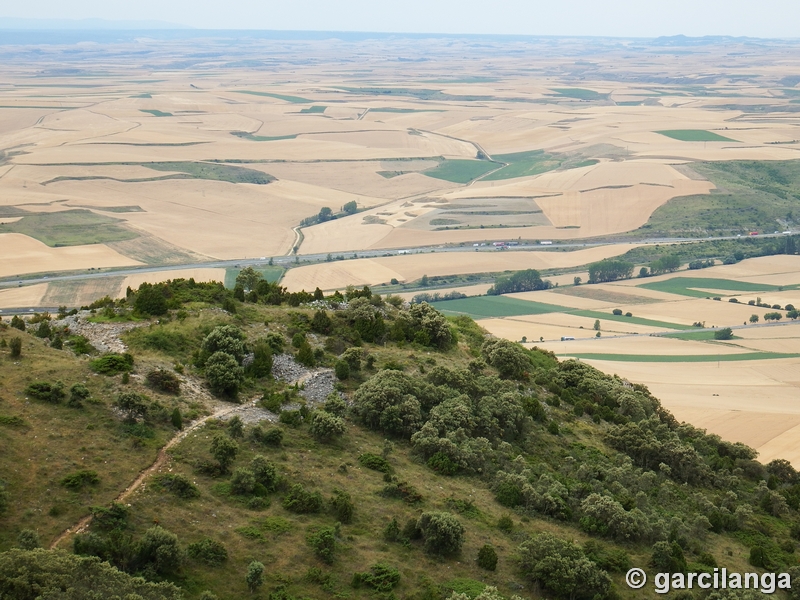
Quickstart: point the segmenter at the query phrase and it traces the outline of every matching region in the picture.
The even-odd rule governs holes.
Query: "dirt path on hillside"
[[[188,435],[202,426],[209,420],[222,418],[231,413],[244,410],[249,406],[235,405],[237,406],[226,407],[198,420],[179,432],[166,443],[158,452],[156,459],[152,464],[141,471],[133,482],[112,501],[121,503],[128,499],[144,482],[149,476],[161,468],[169,459],[168,451],[184,439]],[[51,544],[49,549],[55,549],[63,540],[72,535],[83,532],[91,523],[92,517],[91,514],[84,517],[79,521],[59,534]]]

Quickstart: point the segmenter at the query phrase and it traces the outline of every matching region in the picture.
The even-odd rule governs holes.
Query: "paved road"
[[[253,257],[229,260],[220,260],[164,266],[146,266],[131,268],[97,270],[61,275],[55,275],[20,279],[8,278],[0,282],[0,289],[61,281],[73,281],[124,276],[142,273],[151,273],[184,269],[211,268],[264,267],[272,260],[273,265],[287,268],[296,265],[296,256],[276,256],[274,257]],[[657,238],[633,241],[629,240],[598,242],[560,242],[554,241],[552,245],[530,244],[522,244],[504,247],[503,251],[513,252],[539,250],[570,249],[612,245],[653,244],[666,244],[737,239],[744,236],[729,236],[709,238]],[[367,258],[396,255],[400,253],[411,254],[434,252],[495,252],[499,250],[490,242],[477,247],[469,244],[462,246],[430,246],[395,249],[364,250],[356,252],[333,252],[332,256]],[[316,263],[326,261],[328,253],[299,255],[300,264]],[[757,236],[761,238],[784,237],[785,233],[774,233]],[[5,313],[10,313],[12,309],[5,309]],[[18,310],[27,310],[27,306]]]

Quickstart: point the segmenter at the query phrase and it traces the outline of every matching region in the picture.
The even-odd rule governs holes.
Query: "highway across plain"
[[[328,260],[328,256],[351,258],[368,258],[435,252],[485,252],[556,251],[562,249],[572,249],[611,245],[667,244],[740,239],[746,236],[726,236],[703,238],[657,238],[641,240],[598,241],[561,243],[556,241],[551,245],[543,245],[539,243],[521,243],[515,246],[493,247],[492,242],[476,247],[472,244],[416,247],[313,254],[293,256],[257,257],[247,257],[229,260],[212,260],[204,262],[158,266],[148,265],[137,267],[72,272],[61,275],[56,274],[10,277],[0,280],[0,289],[55,282],[88,280],[185,269],[210,268],[266,267],[271,261],[274,266],[289,268],[297,265],[318,263]],[[799,233],[794,231],[759,235],[758,238],[772,238]],[[31,307],[5,308],[3,314],[15,312],[28,312]],[[35,310],[43,310],[42,306]]]

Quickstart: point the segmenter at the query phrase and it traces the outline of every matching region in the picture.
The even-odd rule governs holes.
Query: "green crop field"
[[[40,241],[51,247],[68,246],[113,242],[132,239],[139,237],[137,233],[118,225],[122,220],[96,214],[83,208],[51,213],[36,213],[30,214],[13,223],[0,225],[0,233],[19,233],[27,235]]]
[[[170,117],[174,114],[167,112],[163,112],[159,110],[151,109],[140,109],[140,112],[146,113],[151,115],[155,117]]]
[[[253,134],[248,132],[239,131],[235,131],[230,133],[237,137],[251,141],[264,142],[293,139],[297,138],[297,134],[292,134],[280,136],[262,136]]]
[[[457,159],[445,159],[436,167],[423,171],[423,174],[433,178],[444,180],[452,182],[466,184],[500,166],[496,163],[485,161]]]
[[[662,336],[672,338],[690,341],[715,341],[715,330],[704,330],[702,331],[696,331],[681,333],[673,333],[665,334]],[[734,336],[729,339],[743,339],[739,336]]]
[[[264,92],[244,90],[234,90],[238,93],[247,94],[256,96],[267,97],[282,100],[291,103],[311,103],[312,100],[296,96],[286,95]]]
[[[629,317],[596,311],[586,310],[577,310],[562,306],[518,299],[505,296],[478,296],[463,299],[443,301],[435,303],[436,308],[447,314],[465,314],[477,319],[514,316],[561,313],[594,319],[601,319],[656,327],[668,329],[692,329],[688,326],[636,317]]]
[[[552,91],[555,92],[562,97],[584,100],[604,100],[608,98],[608,94],[603,94],[592,90],[580,88],[552,88]]]
[[[704,130],[690,130],[669,130],[657,131],[657,133],[676,140],[690,142],[734,142],[738,141],[718,134]]]
[[[648,319],[637,317],[626,317],[623,315],[615,315],[609,312],[607,313],[589,310],[568,310],[564,312],[569,312],[574,315],[597,319],[603,319],[617,322],[630,323],[669,329],[690,329],[693,327],[674,323]]]
[[[582,353],[568,355],[576,358],[588,360],[602,360],[620,362],[674,363],[721,362],[730,362],[795,358],[799,358],[800,354],[792,353],[748,352],[749,353],[731,354],[678,355],[658,355],[624,354]]]
[[[143,166],[160,171],[176,171],[187,174],[193,178],[234,183],[246,183],[263,185],[273,182],[275,178],[261,171],[247,168],[216,163],[182,162],[161,162],[157,163],[144,163]]]
[[[271,267],[254,267],[255,271],[262,274],[264,279],[270,282],[276,282],[281,279],[286,269],[279,267]],[[231,289],[235,288],[235,280],[242,269],[236,268],[228,268],[226,270],[224,284],[226,288]]]
[[[320,114],[325,112],[327,106],[317,105],[312,106],[304,108],[300,110],[300,113]]]
[[[465,314],[477,319],[484,318],[514,316],[542,314],[561,312],[569,312],[569,308],[561,306],[516,299],[503,296],[481,296],[454,300],[448,300],[435,303],[435,307],[446,314]]]
[[[508,165],[486,176],[483,180],[502,180],[535,175],[556,169],[561,165],[563,161],[541,150],[532,151],[492,156],[497,162],[509,163]]]
[[[380,113],[387,113],[408,114],[412,113],[435,112],[444,112],[443,110],[431,109],[400,108],[384,107],[378,108],[371,108],[369,112]]]
[[[705,298],[709,296],[709,292],[699,291],[703,289],[720,290],[721,293],[725,291],[740,292],[764,292],[777,290],[778,286],[767,284],[757,284],[725,279],[688,277],[673,277],[673,278],[661,281],[639,284],[638,287],[674,294],[699,298]]]

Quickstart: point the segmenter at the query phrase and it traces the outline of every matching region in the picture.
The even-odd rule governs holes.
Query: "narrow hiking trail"
[[[134,493],[145,481],[151,475],[163,466],[169,459],[168,451],[184,439],[191,433],[199,428],[209,420],[221,418],[235,412],[245,410],[250,404],[245,405],[238,405],[221,409],[196,421],[186,428],[180,431],[163,446],[159,450],[155,460],[152,464],[141,471],[133,482],[115,498],[112,502],[122,503]],[[88,527],[92,520],[93,515],[89,514],[70,527],[65,530],[54,539],[49,548],[54,549],[65,539],[73,534],[80,533]]]
[[[153,463],[139,472],[136,478],[119,494],[114,498],[113,502],[121,503],[125,501],[152,475],[160,470],[170,460],[169,450],[177,445],[190,434],[200,428],[208,421],[214,419],[223,419],[236,413],[241,414],[247,423],[248,420],[244,413],[263,413],[259,415],[252,415],[258,420],[264,420],[263,410],[257,407],[257,398],[241,404],[219,408],[211,414],[201,418],[177,433],[163,446],[159,450]],[[49,549],[55,549],[63,541],[72,535],[85,531],[91,523],[93,516],[90,514],[83,517],[76,523],[59,534],[50,545]],[[303,386],[321,375],[330,374],[331,369],[323,369],[307,371],[304,370],[291,378],[290,385],[296,385]],[[318,402],[311,398],[307,398],[312,404]],[[322,394],[323,399],[327,394]]]

